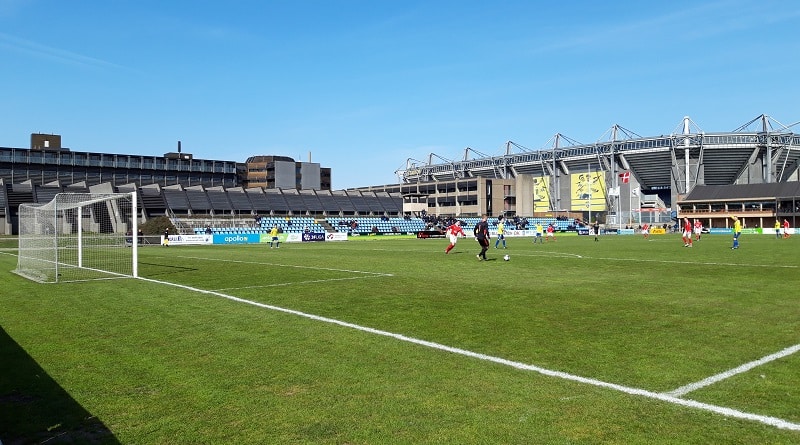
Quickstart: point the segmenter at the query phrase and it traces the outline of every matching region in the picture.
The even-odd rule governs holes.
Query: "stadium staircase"
[[[321,219],[316,221],[325,231],[327,233],[336,233],[337,231],[328,221],[324,219]]]
[[[167,209],[167,211],[169,218],[173,224],[178,234],[195,234],[195,229],[190,224],[179,218],[173,213],[171,209]]]

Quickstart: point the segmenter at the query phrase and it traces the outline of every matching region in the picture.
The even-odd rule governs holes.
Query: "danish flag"
[[[621,173],[618,175],[621,180],[622,183],[625,184],[629,183],[630,177],[630,172],[628,171]]]

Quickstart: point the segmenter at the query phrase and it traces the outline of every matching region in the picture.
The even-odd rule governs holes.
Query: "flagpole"
[[[616,205],[615,212],[616,212],[617,232],[619,235],[621,228],[621,220],[620,197],[619,195],[620,191],[619,176],[616,172],[614,167],[615,165],[613,161],[613,154],[612,156],[612,173],[614,180],[614,184],[616,195],[614,201]]]

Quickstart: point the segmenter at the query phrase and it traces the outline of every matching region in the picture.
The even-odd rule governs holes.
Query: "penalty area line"
[[[140,280],[152,283],[171,286],[198,293],[215,296],[241,303],[335,325],[390,338],[434,349],[537,373],[547,376],[609,389],[631,395],[639,396],[685,407],[707,411],[728,417],[757,422],[782,429],[800,431],[800,424],[774,417],[745,412],[729,408],[677,397],[671,395],[602,381],[501,358],[416,338],[351,323],[272,305],[256,302],[214,291],[206,290],[169,282],[139,277]]]
[[[707,378],[681,387],[664,394],[678,397],[682,396],[688,393],[745,372],[757,367],[773,361],[790,355],[800,351],[800,344],[783,349],[776,353],[763,357],[759,359],[742,365]]]

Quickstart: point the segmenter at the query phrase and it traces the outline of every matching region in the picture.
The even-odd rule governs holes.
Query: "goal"
[[[21,204],[18,211],[19,233],[18,264],[15,273],[38,282],[49,283],[93,280],[126,277],[137,277],[138,245],[136,192],[123,193],[59,193],[49,203]]]

